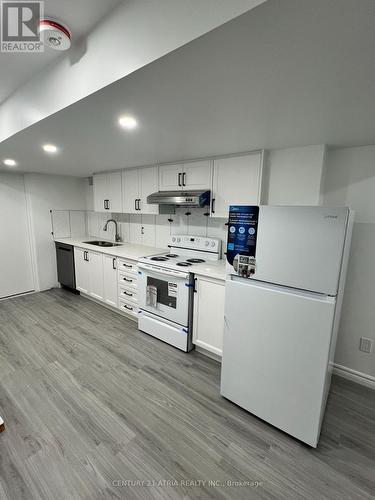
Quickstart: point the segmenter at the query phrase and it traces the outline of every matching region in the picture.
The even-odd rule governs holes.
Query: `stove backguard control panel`
[[[171,235],[169,241],[168,247],[178,249],[186,249],[190,250],[210,252],[215,253],[220,253],[221,249],[221,240],[214,238],[210,238],[197,236],[185,235]]]

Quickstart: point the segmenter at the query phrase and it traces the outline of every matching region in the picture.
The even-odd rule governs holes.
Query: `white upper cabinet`
[[[217,217],[228,218],[229,205],[259,205],[261,196],[262,164],[263,154],[260,152],[250,154],[214,160],[213,177],[213,187],[211,213],[212,217]]]
[[[158,205],[152,205],[147,203],[147,197],[158,190],[158,167],[143,167],[145,168],[129,169],[122,170],[123,213],[133,213],[158,214],[159,212]]]
[[[188,190],[210,189],[211,185],[211,168],[212,162],[208,160],[181,164],[169,165],[163,165],[159,167],[159,185],[161,191]]]
[[[94,210],[103,212],[107,210],[106,207],[107,183],[107,174],[97,174],[93,176],[93,182],[94,204]]]
[[[182,182],[183,164],[177,164],[175,165],[163,165],[159,167],[159,187],[160,191],[167,191],[182,190]]]
[[[140,209],[141,213],[150,214],[159,214],[159,209],[158,205],[152,204],[147,204],[147,197],[151,194],[157,192],[159,188],[158,177],[158,167],[147,167],[138,169],[139,196],[140,200]]]
[[[100,212],[122,212],[122,203],[121,180],[121,172],[112,172],[114,173],[102,174],[96,174],[93,176],[94,206],[94,210]]]
[[[123,213],[138,213],[139,211],[137,210],[139,194],[138,181],[138,169],[126,169],[122,171],[122,183],[123,205]]]
[[[200,161],[198,162],[185,163],[182,176],[182,190],[190,190],[211,189],[211,181],[212,161]]]
[[[107,185],[109,201],[109,211],[111,212],[122,213],[122,201],[121,178],[121,172],[119,171],[117,172],[111,173],[107,175]]]

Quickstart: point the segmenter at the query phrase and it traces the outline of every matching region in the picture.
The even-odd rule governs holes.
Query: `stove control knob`
[[[212,241],[211,243],[211,247],[215,247],[216,244],[215,241]]]
[[[209,245],[209,241],[206,241],[205,244],[206,247],[210,246]]]
[[[179,242],[180,244],[181,238],[178,237],[177,240],[178,244]]]
[[[174,236],[172,239],[172,242],[175,242],[176,240],[176,238]]]

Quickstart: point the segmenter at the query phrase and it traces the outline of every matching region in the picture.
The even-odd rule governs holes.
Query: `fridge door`
[[[337,291],[349,212],[349,208],[311,207],[285,207],[261,206],[259,214],[258,231],[256,251],[256,268],[252,278],[258,280],[331,295],[336,295]]]
[[[262,419],[313,447],[317,446],[321,421],[320,417],[325,405],[324,388],[327,375],[328,361],[335,307],[335,298],[311,293],[296,293],[291,289],[252,282],[246,278],[235,278],[226,282],[225,318],[221,386],[222,395]]]

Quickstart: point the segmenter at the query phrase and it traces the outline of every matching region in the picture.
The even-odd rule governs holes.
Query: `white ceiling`
[[[83,176],[99,171],[255,149],[288,147],[322,143],[337,146],[375,144],[375,2],[371,0],[270,0],[264,4],[64,110],[28,128],[0,144],[0,159],[10,157],[19,160],[19,170]],[[117,117],[124,112],[132,114],[140,121],[138,130],[127,132],[117,126]],[[60,153],[52,158],[41,152],[40,144],[51,141],[61,147]]]
[[[62,22],[71,30],[73,43],[87,35],[100,20],[110,11],[124,0],[44,0],[44,16],[49,17]],[[62,55],[62,54],[46,47],[45,52],[36,54],[9,54],[0,52],[0,66],[1,70],[0,85],[0,104],[10,95],[42,69]]]

